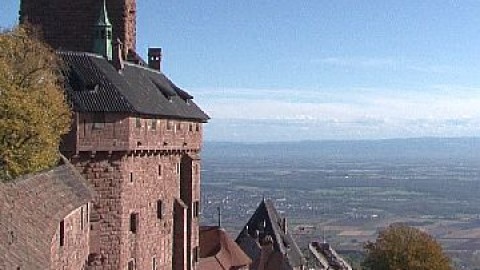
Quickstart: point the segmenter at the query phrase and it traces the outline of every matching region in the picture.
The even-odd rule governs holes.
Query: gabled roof
[[[250,259],[235,242],[229,236],[223,229],[215,226],[210,227],[208,226],[200,227],[199,241],[200,247],[200,264],[199,262],[200,269],[219,270],[223,270],[238,269],[238,268],[250,265],[251,261]]]
[[[75,209],[91,201],[94,195],[78,172],[68,162],[50,170],[22,177],[8,183],[0,183],[0,269],[33,269],[50,269],[51,252],[50,247],[54,236],[61,220]]]
[[[119,112],[155,116],[167,118],[182,119],[205,122],[210,118],[192,101],[193,97],[178,87],[161,72],[136,64],[125,62],[123,70],[117,71],[113,65],[104,58],[94,54],[82,52],[57,52],[64,62],[64,69],[66,94],[75,111],[84,112]]]
[[[273,249],[278,254],[282,254],[284,259],[290,267],[297,267],[305,264],[305,258],[287,229],[285,228],[286,220],[280,216],[271,200],[262,200],[262,201],[237,238],[236,241],[239,245],[250,257],[257,265],[261,252],[261,242],[269,236],[270,236],[273,241]]]

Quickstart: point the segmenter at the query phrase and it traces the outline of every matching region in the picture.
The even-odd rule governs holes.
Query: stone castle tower
[[[69,1],[60,0],[21,0],[20,20],[39,26],[47,42],[54,48],[60,50],[59,55],[65,62],[64,70],[66,95],[74,111],[72,129],[64,139],[61,151],[87,180],[96,192],[92,207],[89,211],[89,254],[86,264],[88,269],[177,269],[181,270],[197,269],[199,249],[200,167],[200,153],[202,141],[203,124],[209,117],[192,101],[193,97],[172,83],[160,70],[161,50],[157,48],[150,49],[148,63],[138,59],[133,63],[122,59],[127,55],[136,55],[135,46],[136,5],[135,0],[82,0]],[[112,40],[119,40],[123,45],[112,45]]]
[[[44,35],[46,42],[55,49],[75,51],[91,51],[94,38],[94,23],[98,18],[98,14],[103,4],[103,0],[77,0],[73,1],[57,0],[22,0],[20,8],[20,22],[27,22],[39,26]],[[129,51],[135,52],[136,48],[136,0],[105,0],[113,27],[113,40],[119,39],[124,43],[125,55]]]

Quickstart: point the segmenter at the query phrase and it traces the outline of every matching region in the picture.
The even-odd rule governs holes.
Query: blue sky
[[[480,130],[480,0],[369,1],[347,0],[324,1],[250,0],[239,1],[211,0],[202,1],[140,0],[138,4],[138,51],[144,54],[149,46],[161,46],[164,50],[163,70],[180,86],[192,93],[198,102],[213,118],[206,128],[206,139],[225,141],[269,141],[331,139],[374,139],[433,136],[439,137],[479,136]],[[5,0],[0,18],[0,26],[14,25],[18,11],[19,0]]]

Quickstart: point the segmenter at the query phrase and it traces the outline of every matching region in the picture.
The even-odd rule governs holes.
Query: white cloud
[[[247,140],[257,132],[259,136],[267,134],[262,130],[268,127],[276,137],[284,137],[293,131],[290,127],[295,126],[297,131],[302,133],[302,139],[337,138],[350,138],[357,137],[365,139],[374,138],[410,137],[433,136],[473,136],[480,133],[480,88],[448,86],[431,86],[423,90],[362,88],[318,90],[280,89],[261,90],[257,89],[198,89],[194,91],[197,101],[212,117],[212,130],[218,130],[220,125],[235,124],[235,133],[230,135]],[[228,138],[231,127],[224,129],[221,133]],[[272,135],[266,135],[266,139],[273,139]],[[211,136],[221,136],[210,131]],[[243,128],[248,129],[247,136]]]

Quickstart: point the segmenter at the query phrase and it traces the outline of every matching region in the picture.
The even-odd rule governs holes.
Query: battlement
[[[73,124],[71,132],[66,136],[62,147],[62,151],[69,152],[98,152],[103,151],[107,152],[120,151],[130,152],[133,151],[170,151],[197,152],[201,149],[203,127],[203,123],[174,119],[165,119],[141,117],[136,117],[126,114],[104,113],[78,113],[78,114]]]

